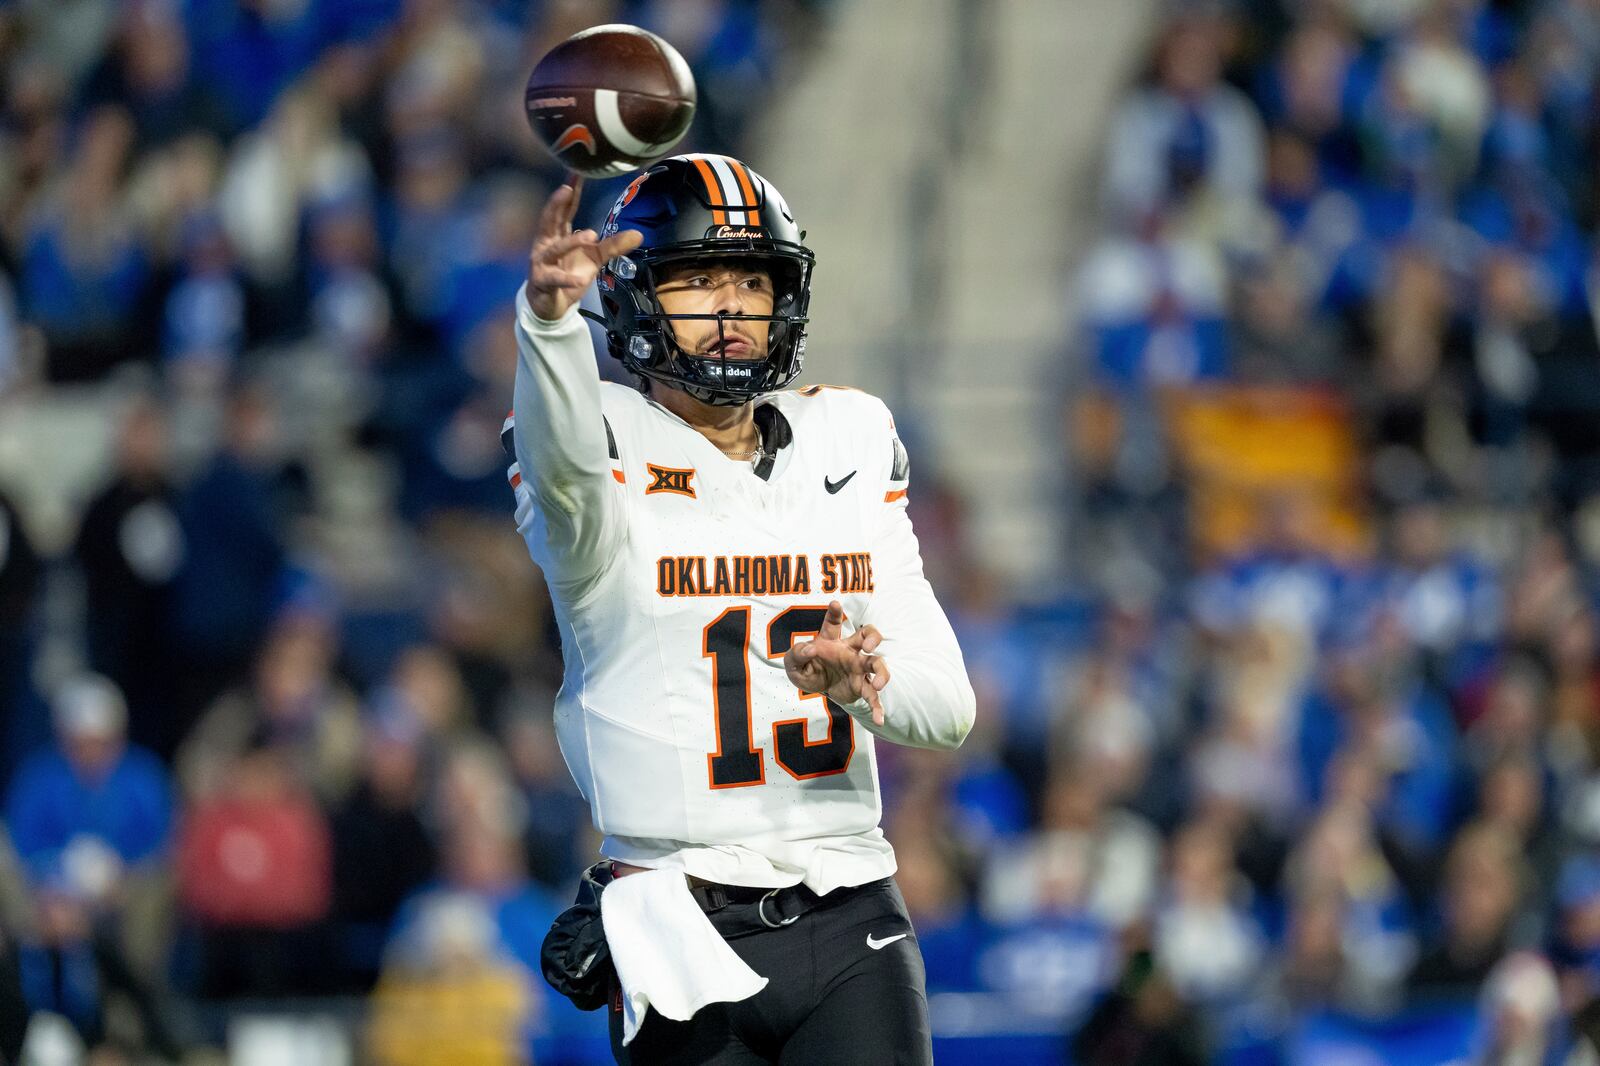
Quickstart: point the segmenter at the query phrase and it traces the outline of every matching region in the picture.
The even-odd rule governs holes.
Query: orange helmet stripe
[[[710,165],[704,159],[696,158],[693,161],[705,184],[710,203],[714,205],[724,205],[724,197],[717,179]],[[726,210],[713,206],[713,223],[719,225],[728,223]]]
[[[744,164],[730,159],[730,168],[736,176],[742,189],[744,203],[747,209],[747,224],[759,226],[760,222],[759,213],[756,208],[758,201],[754,190],[753,183]]]

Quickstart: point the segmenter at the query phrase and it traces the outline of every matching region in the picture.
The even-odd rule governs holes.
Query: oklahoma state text
[[[657,592],[662,597],[685,597],[807,595],[813,593],[813,571],[816,575],[816,592],[840,594],[874,592],[871,552],[821,554],[814,568],[807,555],[662,556],[657,562]]]

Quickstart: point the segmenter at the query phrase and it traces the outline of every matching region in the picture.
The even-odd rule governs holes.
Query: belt
[[[822,903],[825,898],[802,884],[772,889],[725,885],[689,876],[690,893],[726,939],[777,929],[791,924],[808,911]]]

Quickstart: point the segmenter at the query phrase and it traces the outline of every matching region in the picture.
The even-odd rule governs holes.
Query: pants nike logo
[[[853,469],[848,475],[836,482],[832,481],[825,474],[825,489],[830,494],[835,494],[839,491],[854,477],[857,471]]]
[[[875,950],[879,950],[895,942],[905,938],[909,934],[901,933],[880,940],[876,939],[869,933],[867,937],[867,944],[870,949]]]

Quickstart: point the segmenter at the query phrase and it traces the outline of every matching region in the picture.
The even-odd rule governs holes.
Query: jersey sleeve
[[[885,721],[882,727],[872,724],[870,707],[864,699],[845,707],[868,731],[886,740],[908,746],[946,750],[958,747],[971,729],[975,718],[975,697],[953,629],[925,577],[917,541],[907,511],[909,461],[885,409],[881,408],[888,439],[878,466],[884,488],[882,502],[872,502],[883,510],[872,544],[875,589],[863,623],[875,625],[884,637],[876,652],[888,661],[891,678],[880,694]]]
[[[510,476],[517,499],[516,519],[534,557],[553,584],[572,595],[598,580],[618,557],[626,526],[612,470],[610,431],[602,413],[600,383],[589,334],[575,306],[557,322],[544,322],[534,314],[522,289],[516,299],[516,333],[520,356],[515,381],[511,438],[516,461]]]

